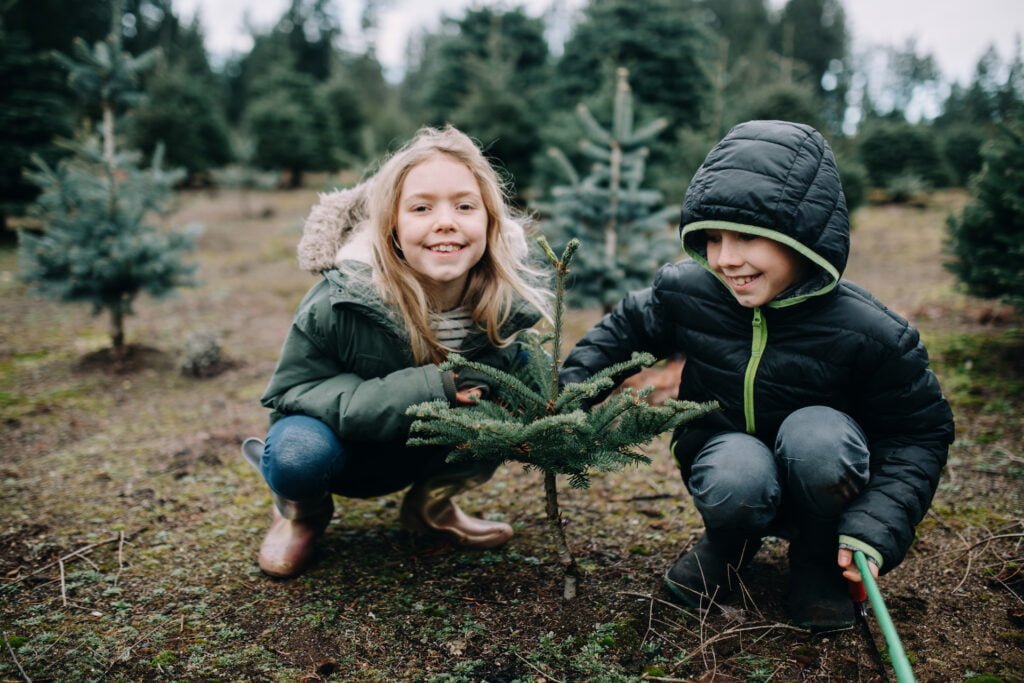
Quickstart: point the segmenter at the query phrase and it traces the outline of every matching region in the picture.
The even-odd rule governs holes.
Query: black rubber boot
[[[852,628],[855,622],[854,607],[849,593],[848,582],[842,575],[842,569],[837,565],[838,544],[837,535],[832,534],[828,541],[819,538],[816,543],[814,537],[793,540],[789,548],[790,570],[790,585],[787,604],[790,615],[796,625],[818,632]]]
[[[719,531],[709,532],[702,536],[692,548],[681,554],[667,571],[664,578],[666,587],[677,601],[694,608],[700,607],[707,608],[713,602],[720,602],[739,586],[739,572],[749,563],[761,546],[761,537]]]

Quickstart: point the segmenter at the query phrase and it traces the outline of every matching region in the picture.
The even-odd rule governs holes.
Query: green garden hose
[[[861,575],[868,598],[876,619],[885,639],[890,660],[899,683],[915,683],[915,678],[899,637],[874,578],[868,566],[867,559],[861,551],[854,551],[853,555],[856,566]]]

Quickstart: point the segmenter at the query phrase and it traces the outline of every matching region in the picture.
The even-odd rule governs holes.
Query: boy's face
[[[742,306],[752,308],[761,306],[769,302],[804,276],[806,263],[794,250],[771,239],[728,230],[709,229],[705,231],[707,236],[707,260],[712,270],[724,279]]]

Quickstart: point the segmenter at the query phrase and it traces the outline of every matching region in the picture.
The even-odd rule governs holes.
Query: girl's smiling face
[[[725,281],[741,305],[750,308],[762,306],[803,278],[806,271],[805,261],[796,251],[778,242],[764,237],[729,230],[707,229],[707,258],[710,269]]]
[[[411,268],[421,275],[429,292],[443,309],[453,308],[459,305],[469,272],[480,260],[486,251],[488,216],[477,179],[466,165],[443,154],[438,154],[408,170],[399,198],[395,236],[405,260]]]

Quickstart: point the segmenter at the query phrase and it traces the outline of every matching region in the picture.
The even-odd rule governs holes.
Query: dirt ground
[[[700,615],[669,603],[659,580],[668,564],[701,533],[701,525],[661,439],[649,446],[652,465],[597,477],[590,490],[562,492],[567,535],[584,573],[577,600],[562,601],[560,571],[545,525],[541,476],[516,466],[504,467],[491,482],[459,499],[466,509],[511,522],[518,533],[509,545],[497,551],[465,552],[408,535],[396,523],[401,493],[370,500],[342,499],[309,572],[291,581],[268,580],[253,560],[271,510],[267,489],[237,454],[241,439],[264,431],[266,415],[258,403],[296,304],[314,279],[296,267],[294,251],[313,192],[252,194],[185,195],[171,225],[204,224],[198,255],[200,286],[163,301],[141,300],[127,330],[133,354],[119,365],[108,362],[106,319],[32,296],[18,280],[16,252],[0,250],[0,587],[0,681],[701,681],[879,681],[888,676],[860,628],[815,636],[787,624],[782,602],[786,581],[785,544],[771,539],[748,571],[744,593]],[[1006,307],[960,295],[941,264],[945,217],[965,202],[962,193],[937,194],[928,208],[867,207],[856,213],[849,278],[867,287],[920,328],[957,419],[957,436],[933,506],[906,561],[879,583],[919,681],[1024,681],[1024,334],[1021,317]],[[196,380],[178,372],[187,340],[200,332],[217,336],[227,355],[227,370]],[[573,311],[567,336],[576,337],[598,318],[596,311]],[[677,369],[655,368],[644,378],[670,393]],[[884,650],[883,638],[872,617],[870,629]]]

